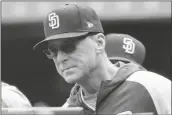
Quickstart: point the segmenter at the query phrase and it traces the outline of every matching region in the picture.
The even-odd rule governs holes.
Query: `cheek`
[[[87,41],[81,45],[78,46],[78,49],[76,53],[78,54],[78,59],[79,57],[81,61],[82,59],[82,64],[83,62],[86,68],[90,68],[94,66],[95,64],[96,57],[95,44],[94,43],[89,41],[89,38],[88,41]]]
[[[77,58],[73,58],[73,59],[78,65],[81,69],[86,70],[84,71],[91,69],[89,68],[93,68],[92,67],[95,63],[95,56],[94,52],[90,50],[85,49],[81,51],[79,50],[75,56]]]
[[[53,61],[55,65],[56,69],[60,75],[62,75],[60,71],[59,70],[58,63],[57,65],[57,60],[55,59],[53,59]]]
[[[90,53],[88,56],[88,61],[87,59],[88,67],[91,69],[95,68],[96,60],[96,55],[94,53]]]

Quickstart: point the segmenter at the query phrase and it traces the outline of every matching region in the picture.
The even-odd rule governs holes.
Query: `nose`
[[[68,57],[66,53],[62,51],[59,50],[57,54],[57,58],[56,56],[57,60],[58,63],[63,63],[68,60]]]

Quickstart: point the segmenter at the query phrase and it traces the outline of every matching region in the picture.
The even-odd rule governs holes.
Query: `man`
[[[105,48],[107,55],[109,59],[115,66],[120,67],[126,64],[131,62],[133,63],[137,63],[141,65],[144,61],[146,53],[146,50],[144,45],[139,41],[133,37],[127,34],[111,33],[106,35],[106,44]],[[63,106],[64,107],[69,105],[66,102]]]
[[[120,65],[121,61],[123,63],[128,63],[130,62],[137,63],[141,65],[142,65],[145,59],[146,51],[145,46],[138,40],[131,36],[127,34],[111,33],[106,35],[106,45],[105,49],[109,59],[110,59],[111,62],[115,64],[116,62],[116,65]]]
[[[1,97],[2,95],[1,99],[2,103],[1,104],[2,108],[23,108],[32,107],[31,103],[29,101],[25,95],[16,87],[8,84],[4,82],[1,82],[1,90],[2,92]]]
[[[52,59],[59,74],[63,77],[66,82],[71,83],[77,84],[72,88],[70,97],[68,99],[64,107],[73,107],[80,106],[84,108],[86,114],[112,114],[129,113],[133,113],[152,112],[156,114],[171,114],[171,81],[158,74],[146,71],[138,65],[133,63],[126,64],[126,65],[119,68],[113,65],[109,60],[105,51],[105,37],[103,31],[102,25],[94,10],[89,7],[85,7],[77,5],[71,4],[67,4],[62,6],[48,14],[44,21],[44,30],[46,38],[35,45],[34,49],[42,51],[46,54],[49,59]]]

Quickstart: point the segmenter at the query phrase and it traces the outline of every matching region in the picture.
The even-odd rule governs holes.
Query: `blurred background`
[[[52,60],[47,59],[45,55],[42,53],[37,52],[32,49],[35,44],[40,40],[44,39],[43,27],[42,22],[47,13],[56,8],[60,5],[67,2],[2,2],[1,33],[1,79],[8,83],[16,86],[28,97],[32,104],[41,103],[43,102],[50,106],[61,106],[66,100],[69,95],[71,88],[73,84],[68,84],[60,77],[56,71]],[[158,73],[166,77],[171,80],[172,78],[172,49],[171,45],[172,41],[171,20],[171,2],[72,2],[78,4],[84,4],[88,5],[94,9],[97,13],[101,20],[106,34],[115,32],[116,33],[125,33],[131,35],[142,42],[145,46],[147,51],[145,63],[144,61],[143,66],[147,68],[147,69]]]

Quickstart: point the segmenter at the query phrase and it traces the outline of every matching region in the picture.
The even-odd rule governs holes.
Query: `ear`
[[[95,39],[96,45],[97,43],[96,48],[96,52],[99,53],[103,51],[104,51],[105,47],[105,38],[104,34],[100,33],[98,33],[97,35],[96,33]]]

